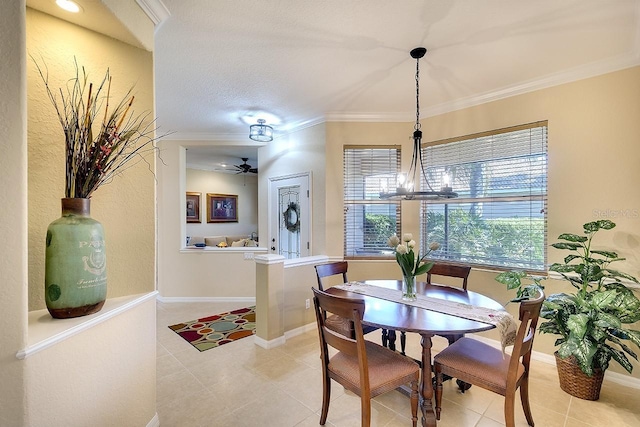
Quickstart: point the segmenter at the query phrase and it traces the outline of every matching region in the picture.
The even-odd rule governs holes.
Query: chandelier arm
[[[421,168],[422,176],[424,177],[424,181],[429,189],[430,191],[434,191],[433,187],[432,187],[427,178],[427,177],[424,166],[423,160],[423,156],[421,148],[421,144],[417,147],[417,149],[419,153],[419,159]]]
[[[416,121],[414,126],[413,141],[413,150],[412,157],[406,184],[404,186],[398,185],[395,192],[388,192],[385,190],[380,193],[380,199],[397,200],[431,200],[446,199],[458,197],[457,193],[453,192],[450,186],[444,186],[438,191],[434,190],[427,178],[422,150],[422,134],[420,120],[419,87],[419,59],[423,57],[427,50],[423,47],[414,48],[410,53],[411,57],[416,59],[416,72],[415,76],[416,86]],[[428,189],[428,191],[425,187],[424,191],[417,191],[411,186],[415,186],[416,180],[416,175],[420,176],[420,172]]]

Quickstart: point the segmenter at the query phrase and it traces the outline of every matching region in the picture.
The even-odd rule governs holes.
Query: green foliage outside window
[[[442,250],[433,256],[469,263],[487,264],[489,262],[493,265],[538,270],[544,270],[544,219],[513,218],[487,219],[464,209],[451,209],[448,214],[447,232],[445,236],[445,218],[443,213],[431,211],[427,213],[427,232],[426,241],[436,241],[442,245]]]
[[[387,241],[390,236],[396,233],[396,226],[395,221],[391,219],[388,215],[365,213],[364,232],[364,242],[365,248],[385,248],[388,246]]]

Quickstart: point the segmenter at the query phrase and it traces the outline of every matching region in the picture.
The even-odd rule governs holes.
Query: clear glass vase
[[[407,301],[414,301],[417,299],[416,288],[416,277],[412,275],[410,276],[404,276],[402,286],[402,300]]]

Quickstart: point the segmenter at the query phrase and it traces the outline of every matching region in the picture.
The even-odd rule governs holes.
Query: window
[[[459,195],[456,199],[425,201],[421,205],[422,242],[440,241],[441,249],[431,254],[433,258],[478,265],[539,271],[544,271],[546,263],[547,142],[547,121],[440,142],[422,148],[427,167],[427,180],[436,183],[445,172],[450,175],[453,188]]]
[[[396,146],[384,147],[345,146],[344,151],[344,253],[345,257],[372,257],[389,256],[393,254],[392,250],[387,244],[388,237],[395,233],[399,234],[401,206],[399,202],[392,202],[385,200],[380,200],[379,195],[382,188],[390,188],[395,185],[396,175],[400,169],[400,148]]]

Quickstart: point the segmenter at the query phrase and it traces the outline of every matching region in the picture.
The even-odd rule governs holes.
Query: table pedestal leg
[[[434,392],[432,380],[431,355],[432,342],[431,339],[433,335],[431,334],[421,334],[422,358],[422,367],[421,392],[422,398],[420,404],[423,416],[422,421],[423,427],[434,427],[437,425],[433,402]]]

